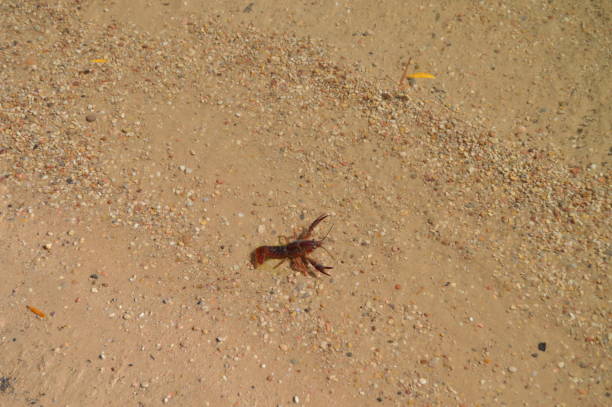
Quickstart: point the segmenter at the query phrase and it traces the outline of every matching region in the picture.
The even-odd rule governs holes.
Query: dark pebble
[[[73,184],[74,180],[70,177],[66,179],[66,183],[71,184]]]
[[[91,274],[89,277],[92,279],[97,279],[100,277],[95,273]]]
[[[244,13],[250,13],[252,10],[255,3],[253,2],[252,2],[248,4],[243,10]]]
[[[346,356],[348,357],[352,357],[353,355],[353,353],[351,352],[346,352]]]
[[[1,377],[0,380],[0,392],[4,393],[5,392],[10,389],[11,389],[12,385],[11,382],[11,378],[7,377]]]
[[[94,114],[87,114],[85,118],[87,122],[94,122],[96,119],[96,115]]]
[[[543,351],[541,352],[545,352],[547,347],[547,346],[546,342],[541,342],[539,343],[538,344],[538,350]]]

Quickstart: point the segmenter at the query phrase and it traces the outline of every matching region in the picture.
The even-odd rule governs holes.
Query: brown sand
[[[610,398],[609,258],[610,254],[610,2],[529,2],[434,1],[415,6],[399,0],[318,2],[154,1],[7,1],[0,2],[0,289],[0,405],[121,406],[289,406],[605,406]],[[318,249],[312,257],[333,268],[331,277],[306,277],[285,266],[252,268],[248,253],[302,228],[323,212],[333,215],[314,231],[317,238],[334,225],[326,244],[333,257]],[[408,71],[436,74],[401,88],[397,84],[408,60]]]

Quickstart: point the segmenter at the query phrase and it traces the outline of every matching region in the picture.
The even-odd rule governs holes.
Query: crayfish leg
[[[302,260],[300,257],[296,257],[291,259],[291,265],[290,265],[293,270],[301,272],[302,274],[306,276],[310,274],[307,266]]]
[[[287,260],[285,259],[282,260],[277,264],[273,267],[275,269],[279,267],[281,265]]]

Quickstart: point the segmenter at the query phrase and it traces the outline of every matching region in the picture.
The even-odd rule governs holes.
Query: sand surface
[[[0,8],[0,406],[27,406],[602,406],[610,404],[610,257],[611,51],[610,2],[366,1],[28,1],[4,0]],[[312,277],[271,260],[254,269],[249,256],[256,247],[289,241],[321,214],[331,215],[315,228],[311,238],[326,241],[308,256],[333,270]],[[401,79],[404,72],[434,74],[436,79]]]

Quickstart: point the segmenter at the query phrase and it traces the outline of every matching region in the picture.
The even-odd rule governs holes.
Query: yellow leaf
[[[46,316],[46,314],[44,312],[37,308],[32,306],[26,305],[26,308],[41,318],[45,318]]]
[[[108,61],[105,59],[94,59],[89,62],[93,63],[105,63]]]
[[[405,77],[412,79],[423,78],[428,78],[435,79],[435,76],[431,74],[427,73],[413,73],[415,74],[410,74]]]

